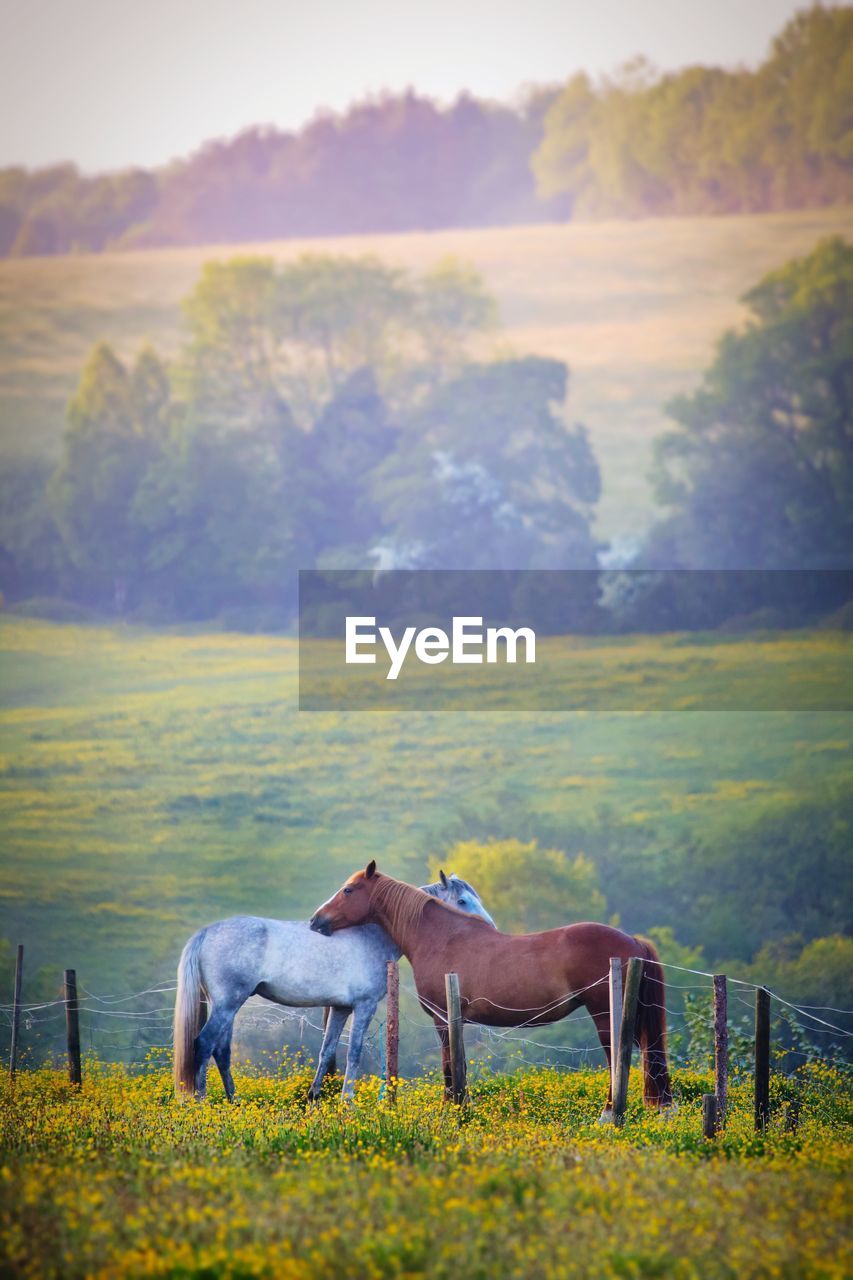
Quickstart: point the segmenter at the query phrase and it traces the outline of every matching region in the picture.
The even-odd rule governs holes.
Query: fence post
[[[452,1101],[461,1105],[465,1100],[467,1084],[467,1078],[462,1016],[458,974],[454,972],[445,974],[446,1004],[448,1023]]]
[[[397,961],[387,961],[386,1032],[386,1083],[387,1095],[390,1102],[395,1103],[398,1074],[399,1044],[399,966]]]
[[[22,981],[24,945],[19,943],[17,947],[14,986],[10,1056],[10,1079],[14,1079],[16,1072],[19,1043]]]
[[[631,957],[628,962],[625,978],[623,999],[619,1033],[619,1049],[616,1066],[616,1083],[613,1102],[614,1122],[618,1127],[624,1124],[631,1060],[636,1024],[639,991],[642,974],[643,962],[640,957]]]
[[[80,1085],[82,1080],[80,1046],[79,1011],[76,977],[76,970],[66,969],[64,975],[64,994],[66,1017],[66,1026],[69,1078],[70,1082],[75,1085]]]
[[[706,1094],[703,1094],[703,1106],[702,1110],[703,1118],[703,1137],[707,1139],[712,1139],[716,1136],[718,1128],[718,1109],[717,1094]]]
[[[770,1117],[769,1082],[770,1068],[770,993],[765,987],[756,987],[755,997],[755,1130],[762,1130],[767,1127]]]
[[[610,1018],[611,1074],[611,1099],[615,1096],[616,1082],[616,1065],[619,1054],[619,1036],[622,1008],[622,963],[619,957],[611,957],[609,963],[609,996]]]
[[[725,1122],[727,1110],[728,1054],[727,1001],[727,981],[725,975],[713,975],[714,1001],[714,1039],[715,1073],[716,1119],[718,1127],[722,1128]]]

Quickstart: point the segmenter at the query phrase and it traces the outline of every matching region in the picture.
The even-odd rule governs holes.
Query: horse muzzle
[[[332,928],[328,919],[318,912],[311,917],[309,923],[310,929],[325,936],[331,936],[332,932]]]

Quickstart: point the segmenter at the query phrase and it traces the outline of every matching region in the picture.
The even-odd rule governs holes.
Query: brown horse
[[[444,974],[458,972],[463,1014],[466,1021],[500,1027],[538,1026],[560,1020],[577,1008],[586,1006],[594,1022],[609,1065],[611,1060],[608,975],[610,957],[644,959],[636,1037],[643,1051],[645,1101],[648,1106],[669,1107],[671,1096],[666,1056],[665,988],[661,966],[653,944],[606,925],[584,922],[537,933],[517,936],[500,933],[482,920],[444,904],[420,890],[377,872],[374,860],[357,872],[311,918],[311,928],[325,934],[371,921],[382,926],[411,963],[421,1007],[433,1018],[441,1043],[446,1092],[450,1091],[450,1062]]]

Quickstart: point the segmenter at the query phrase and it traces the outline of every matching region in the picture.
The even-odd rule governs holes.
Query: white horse
[[[331,1007],[309,1098],[314,1100],[335,1057],[337,1045],[349,1014],[353,1015],[342,1096],[352,1096],[366,1030],[387,987],[387,961],[400,959],[400,951],[382,928],[373,924],[342,930],[327,938],[311,930],[307,921],[283,921],[241,915],[206,926],[189,939],[180,957],[174,1021],[174,1073],[177,1092],[205,1097],[208,1060],[213,1055],[229,1101],[235,1096],[230,1066],[231,1043],[235,1013],[254,994],[287,1007]],[[424,887],[425,891],[458,909],[479,915],[495,925],[472,886],[454,874],[448,877],[442,870],[439,882]],[[204,1003],[209,1015],[204,1019]]]

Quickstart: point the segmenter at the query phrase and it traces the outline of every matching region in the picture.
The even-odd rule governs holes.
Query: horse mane
[[[438,900],[430,897],[425,891],[385,875],[378,875],[372,894],[373,903],[382,908],[386,918],[386,930],[393,938],[397,938],[410,927],[419,927],[424,910],[428,904]]]
[[[426,907],[431,904],[463,920],[480,924],[491,931],[492,927],[481,917],[463,910],[454,904],[446,902],[431,894],[429,890],[415,887],[386,875],[377,876],[372,896],[374,903],[381,907],[386,917],[386,930],[395,938],[410,927],[419,927]]]

